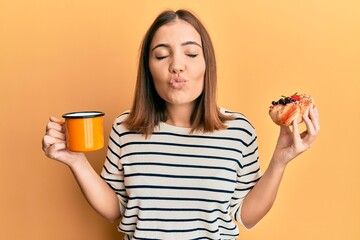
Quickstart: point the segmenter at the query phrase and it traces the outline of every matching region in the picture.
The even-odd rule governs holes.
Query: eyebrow
[[[180,45],[182,46],[191,45],[195,45],[201,48],[203,47],[198,43],[194,41],[187,41],[185,42],[184,42]],[[153,51],[157,48],[161,47],[170,48],[170,44],[160,43],[162,44],[159,44],[154,47],[153,47],[151,51]]]

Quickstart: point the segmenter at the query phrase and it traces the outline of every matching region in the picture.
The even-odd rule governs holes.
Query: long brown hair
[[[147,32],[142,42],[140,55],[135,92],[132,109],[129,115],[124,122],[128,129],[134,130],[147,136],[151,134],[159,123],[167,120],[167,115],[164,100],[157,94],[150,71],[149,66],[150,45],[155,33],[161,26],[179,19],[183,20],[192,25],[200,35],[202,41],[202,45],[206,68],[204,76],[204,88],[202,94],[198,97],[190,120],[192,125],[191,132],[197,131],[210,132],[226,128],[225,122],[234,118],[221,113],[216,103],[217,80],[216,63],[214,49],[209,35],[202,23],[190,12],[185,10],[180,10],[176,11],[164,11],[157,17]]]

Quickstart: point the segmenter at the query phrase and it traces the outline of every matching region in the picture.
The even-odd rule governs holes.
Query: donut
[[[305,94],[299,94],[295,93],[289,97],[283,96],[277,101],[273,101],[269,109],[269,114],[273,122],[278,125],[283,126],[288,126],[292,125],[292,122],[295,121],[300,124],[303,121],[302,117],[308,109],[314,105],[314,101],[312,96]]]

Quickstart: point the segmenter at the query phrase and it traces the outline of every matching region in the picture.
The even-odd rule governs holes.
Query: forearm
[[[271,161],[269,166],[261,178],[253,188],[247,195],[244,200],[241,211],[241,218],[243,223],[247,228],[251,228],[257,224],[267,213],[271,208],[275,200],[281,181],[285,169],[285,165],[279,164]]]
[[[260,221],[271,208],[275,200],[286,165],[297,156],[308,149],[317,136],[320,129],[319,120],[319,114],[316,108],[310,108],[308,112],[304,114],[303,118],[307,130],[300,134],[298,128],[298,124],[295,120],[292,125],[292,132],[290,127],[282,126],[280,128],[280,132],[276,147],[268,168],[262,177],[244,199],[241,211],[241,219],[246,227],[251,228]]]
[[[82,159],[69,166],[78,183],[85,197],[91,206],[101,215],[110,221],[116,221],[120,216],[120,211],[119,206],[118,199],[115,193],[99,175],[95,171],[90,164],[86,159]]]

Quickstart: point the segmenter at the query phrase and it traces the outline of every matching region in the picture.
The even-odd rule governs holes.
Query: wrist
[[[71,155],[69,160],[67,164],[69,168],[73,171],[85,165],[83,164],[87,162],[87,160],[84,153],[76,153]]]
[[[270,162],[269,167],[273,169],[274,170],[281,172],[284,172],[286,168],[287,164],[287,161],[286,163],[279,160],[273,157]]]

